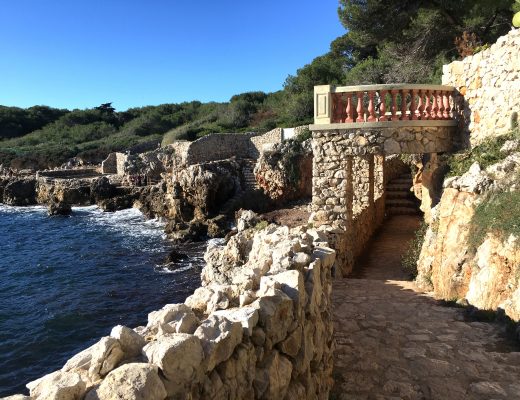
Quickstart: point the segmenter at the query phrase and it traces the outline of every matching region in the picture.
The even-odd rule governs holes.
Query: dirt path
[[[356,275],[361,279],[338,279],[334,284],[333,295],[336,345],[334,378],[336,383],[330,399],[520,399],[520,354],[518,344],[508,341],[503,337],[503,328],[499,324],[466,321],[464,309],[443,306],[430,296],[417,290],[412,282],[401,280],[403,276],[399,268],[400,251],[413,234],[415,224],[407,217],[393,217],[376,238],[363,261],[362,271]]]

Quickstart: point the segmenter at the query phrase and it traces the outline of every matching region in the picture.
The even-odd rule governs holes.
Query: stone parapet
[[[242,230],[224,246],[210,246],[205,257],[207,264],[202,275],[203,285],[182,304],[169,304],[149,314],[147,325],[133,329],[122,326],[115,327],[110,335],[70,359],[61,369],[28,384],[31,399],[88,399],[141,398],[151,400],[178,399],[327,399],[332,385],[332,367],[331,270],[335,261],[335,252],[328,247],[323,232],[313,229],[280,227],[271,225],[261,230],[251,228]]]

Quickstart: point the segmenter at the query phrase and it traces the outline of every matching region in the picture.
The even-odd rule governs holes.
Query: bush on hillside
[[[462,175],[467,172],[473,163],[478,162],[483,169],[504,159],[506,155],[500,151],[500,150],[506,141],[516,139],[520,139],[520,130],[517,128],[508,133],[497,137],[492,137],[488,138],[470,150],[468,150],[451,155],[448,161],[449,171],[447,177]]]

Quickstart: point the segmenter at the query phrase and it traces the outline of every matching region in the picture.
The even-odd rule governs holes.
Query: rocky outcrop
[[[85,399],[89,400],[128,399],[164,400],[168,398],[183,399],[305,399],[328,398],[332,380],[331,269],[335,261],[335,252],[327,247],[320,232],[302,227],[293,229],[270,225],[259,231],[243,223],[240,231],[227,244],[211,248],[206,256],[208,263],[203,272],[203,285],[182,304],[170,304],[149,314],[147,325],[133,329],[122,326],[115,327],[109,335],[70,359],[63,368],[28,384],[31,399]]]
[[[15,206],[24,206],[36,204],[36,180],[33,175],[32,177],[15,177],[5,180],[5,185],[3,188],[3,198],[2,202],[5,204]]]
[[[312,194],[312,149],[309,141],[301,143],[295,140],[287,140],[264,148],[258,160],[254,171],[257,183],[267,196],[275,202],[275,204],[280,205],[292,200],[304,198],[309,198]]]
[[[224,160],[188,166],[174,169],[172,174],[167,177],[165,199],[167,206],[167,216],[169,220],[166,230],[174,240],[195,240],[207,237],[208,233],[213,236],[217,236],[227,231],[227,219],[218,217],[225,207],[226,203],[242,190],[242,165],[236,160]]]
[[[501,193],[519,190],[520,153],[512,153],[500,162],[482,170],[477,163],[473,164],[467,173],[461,176],[447,179],[444,183],[444,189],[440,202],[432,211],[431,223],[426,234],[418,264],[417,282],[422,287],[433,291],[437,297],[447,300],[457,300],[483,310],[502,310],[513,320],[520,321],[520,305],[518,300],[520,292],[520,247],[519,238],[513,235],[503,236],[491,230],[476,244],[470,238],[472,219],[477,206],[486,200],[491,193]]]

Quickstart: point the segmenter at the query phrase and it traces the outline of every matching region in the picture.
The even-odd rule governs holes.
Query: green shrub
[[[415,231],[414,238],[410,242],[407,249],[401,259],[401,263],[403,270],[407,273],[414,279],[417,275],[417,265],[426,233],[429,226],[424,222],[422,222],[419,228]]]
[[[467,172],[474,162],[478,162],[483,169],[504,159],[506,155],[500,151],[501,148],[507,140],[518,139],[520,138],[520,130],[517,128],[508,133],[497,137],[488,138],[470,150],[453,154],[448,161],[449,171],[446,177],[459,176]]]
[[[489,194],[482,203],[478,205],[472,218],[470,225],[470,230],[468,242],[471,249],[475,250],[485,239],[488,232],[496,233],[500,238],[505,239],[511,234],[520,237],[520,191],[502,192]]]
[[[306,142],[305,141],[312,138],[312,133],[308,127],[304,128],[303,128],[301,132],[296,136],[297,137],[294,139],[300,143]]]
[[[270,224],[266,221],[264,220],[259,222],[255,225],[254,229],[258,231],[265,229]]]

